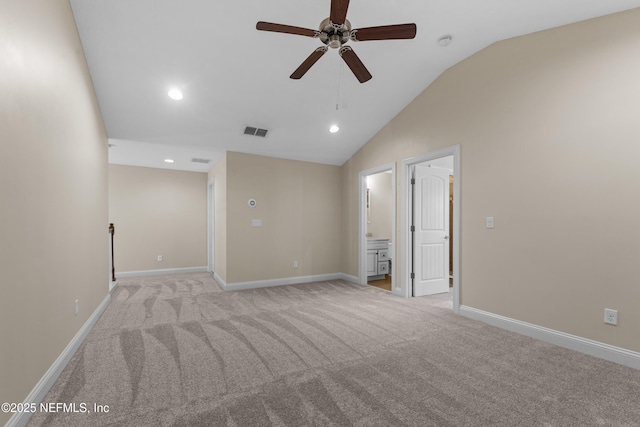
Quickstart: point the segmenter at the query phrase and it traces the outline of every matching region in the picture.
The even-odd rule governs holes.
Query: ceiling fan
[[[350,46],[344,45],[350,40],[355,42],[362,41],[399,39],[413,39],[416,34],[416,23],[370,27],[357,29],[352,29],[350,22],[346,18],[349,0],[331,0],[330,17],[325,19],[320,23],[319,30],[315,30],[280,24],[259,21],[256,26],[257,30],[284,33],[318,38],[326,45],[316,49],[291,75],[290,79],[300,79],[327,51],[329,47],[339,50],[339,54],[347,64],[361,84],[369,80],[373,77]]]

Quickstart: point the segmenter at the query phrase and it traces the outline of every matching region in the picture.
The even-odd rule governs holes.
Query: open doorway
[[[388,164],[363,171],[359,174],[360,180],[360,189],[359,193],[360,203],[360,231],[359,259],[360,263],[359,278],[360,284],[373,286],[389,291],[394,291],[395,277],[394,261],[396,253],[395,237],[396,233],[396,183],[395,164]]]
[[[215,187],[214,179],[211,179],[208,184],[208,190],[207,195],[208,199],[207,208],[208,213],[207,218],[208,218],[207,251],[207,269],[212,275],[215,271]]]
[[[451,291],[454,311],[459,312],[460,277],[459,273],[460,211],[459,197],[460,193],[460,179],[459,174],[460,166],[459,145],[403,161],[403,168],[405,172],[403,206],[406,214],[405,219],[407,225],[405,233],[405,262],[402,268],[407,284],[402,291],[405,297],[447,293]]]
[[[367,240],[367,284],[388,291],[392,291],[392,282],[391,275],[393,259],[391,255],[394,242],[393,235],[392,217],[393,213],[392,209],[393,203],[392,194],[393,186],[391,169],[377,174],[367,175],[366,180],[367,185],[366,192],[366,201],[367,219],[365,225],[365,236]]]

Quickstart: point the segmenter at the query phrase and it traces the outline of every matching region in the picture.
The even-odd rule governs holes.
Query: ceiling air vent
[[[192,160],[191,161],[195,163],[202,163],[206,164],[210,163],[211,160],[210,159],[196,158],[192,158]]]
[[[245,126],[244,134],[247,135],[251,135],[261,137],[266,137],[268,132],[268,130],[254,127],[251,127],[247,126],[246,128]]]

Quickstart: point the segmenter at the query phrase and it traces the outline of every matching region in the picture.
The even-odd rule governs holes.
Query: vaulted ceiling
[[[361,85],[335,50],[331,49],[299,80],[289,79],[290,74],[322,43],[316,38],[255,30],[258,20],[314,29],[329,15],[331,0],[252,0],[236,1],[202,0],[70,0],[110,141],[110,163],[205,171],[213,164],[193,163],[192,158],[216,160],[227,150],[339,165],[343,163],[449,67],[497,41],[640,6],[640,0],[351,0],[347,16],[354,28],[407,23],[417,23],[417,36],[410,40],[348,42],[374,78]],[[268,130],[266,138],[244,135],[246,125]],[[166,96],[173,87],[181,90],[184,97],[178,102]],[[445,35],[452,36],[449,46],[441,46],[437,41]],[[333,123],[341,128],[336,134],[328,131]],[[163,163],[164,158],[174,158],[174,164]]]

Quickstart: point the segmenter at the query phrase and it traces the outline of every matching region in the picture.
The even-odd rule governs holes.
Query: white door
[[[445,169],[433,168],[424,163],[415,165],[414,172],[415,183],[414,192],[414,257],[413,261],[414,269],[414,296],[420,296],[449,292],[449,171]]]

